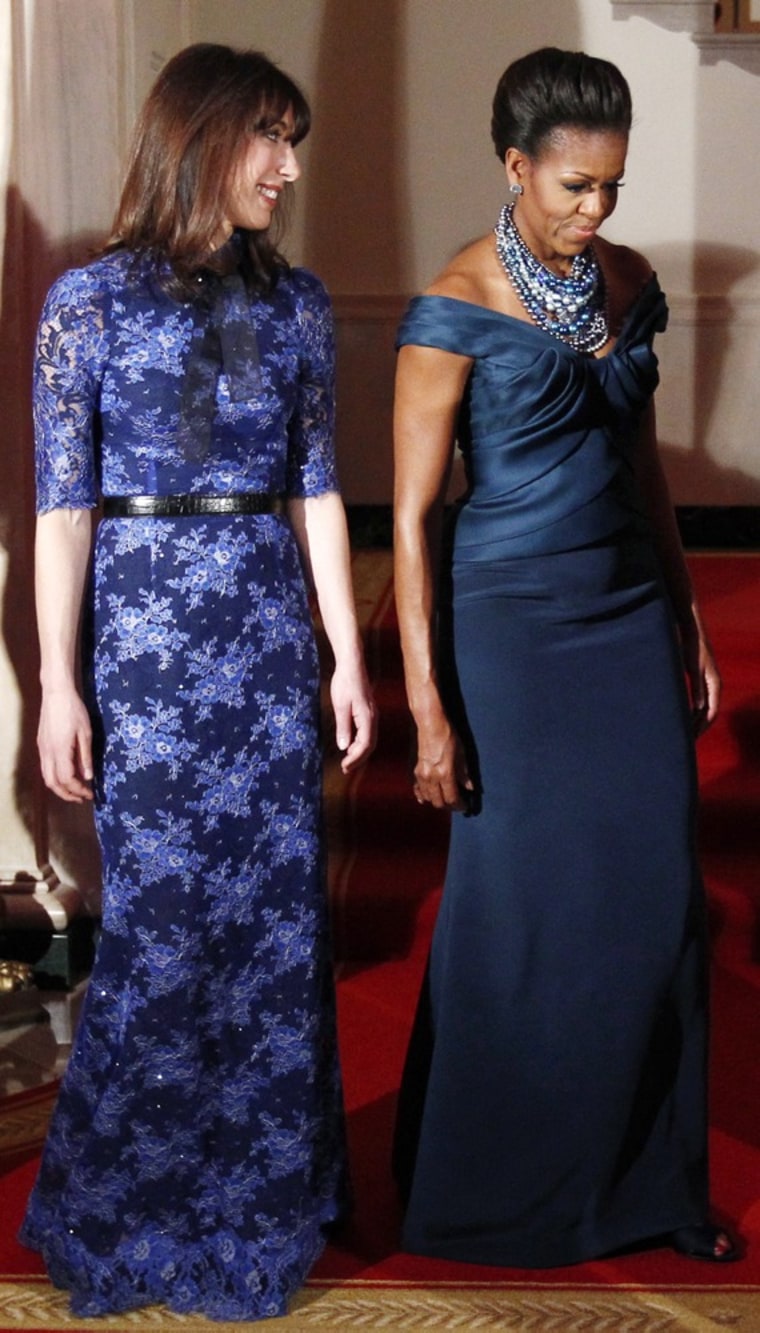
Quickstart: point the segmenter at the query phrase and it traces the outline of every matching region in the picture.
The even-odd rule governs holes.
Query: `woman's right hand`
[[[418,726],[418,746],[417,761],[415,766],[413,791],[418,804],[429,803],[436,808],[457,811],[465,811],[469,808],[466,793],[474,791],[474,784],[468,772],[463,747],[459,738],[445,718],[435,725]]]
[[[42,694],[43,698],[37,740],[43,779],[46,786],[63,800],[79,803],[93,799],[92,784],[93,775],[91,722],[83,701],[75,689],[72,687]]]
[[[42,705],[37,739],[43,778],[47,787],[64,800],[79,803],[92,799],[92,734],[89,716],[76,687],[77,640],[83,593],[91,546],[91,515],[88,509],[54,509],[37,516],[35,548],[35,581],[37,618],[40,646],[40,679],[42,686]]]

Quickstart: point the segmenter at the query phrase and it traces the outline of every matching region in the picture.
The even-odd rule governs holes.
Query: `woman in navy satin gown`
[[[703,893],[694,848],[695,779],[694,736],[716,716],[719,678],[693,596],[656,450],[652,396],[659,377],[652,339],[667,323],[665,298],[645,258],[596,234],[618,201],[631,123],[630,93],[621,73],[607,62],[547,47],[510,65],[497,87],[491,129],[511,198],[492,234],[467,247],[408,311],[401,328],[396,401],[396,548],[397,594],[408,697],[417,731],[416,799],[454,812],[445,889],[404,1076],[395,1143],[396,1173],[407,1203],[403,1242],[409,1251],[450,1259],[524,1267],[564,1266],[637,1243],[668,1243],[681,1253],[719,1262],[738,1256],[734,1239],[709,1219],[706,1140],[706,970]],[[437,577],[442,507],[456,436],[462,449],[470,487],[456,515],[451,558]]]

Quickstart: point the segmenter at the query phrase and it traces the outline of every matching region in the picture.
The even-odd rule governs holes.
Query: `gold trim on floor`
[[[730,1286],[667,1291],[543,1287],[540,1291],[488,1287],[416,1286],[360,1284],[352,1287],[307,1288],[296,1297],[290,1315],[261,1322],[262,1328],[289,1330],[429,1330],[433,1333],[495,1329],[532,1333],[704,1333],[714,1330],[736,1329],[743,1333],[756,1333],[760,1326],[760,1289],[748,1290]],[[4,1333],[14,1330],[38,1330],[42,1333],[69,1333],[86,1328],[96,1333],[126,1333],[130,1330],[175,1328],[190,1333],[215,1330],[219,1333],[238,1333],[245,1324],[211,1321],[198,1316],[176,1314],[156,1306],[118,1316],[84,1320],[68,1313],[67,1297],[41,1278],[0,1282],[0,1327]]]

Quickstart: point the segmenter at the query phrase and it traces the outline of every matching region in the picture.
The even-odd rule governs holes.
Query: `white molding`
[[[172,8],[161,8],[144,0],[118,0],[121,16],[119,50],[121,62],[121,78],[122,132],[125,148],[129,141],[135,121],[149,89],[165,62],[178,51],[191,43],[193,27],[192,0],[176,0]]]
[[[693,34],[699,33],[714,34],[714,0],[611,0],[614,19],[626,19],[632,17],[641,17],[673,31],[681,31]]]
[[[17,868],[11,869],[6,866],[0,866],[0,892],[18,894],[28,894],[52,892],[60,887],[61,882],[56,872],[50,864],[44,863],[34,870]]]
[[[180,13],[180,23],[179,27],[180,37],[180,50],[193,42],[193,31],[192,0],[181,0]]]
[[[714,325],[738,323],[754,326],[760,325],[760,294],[721,293],[692,291],[676,291],[669,287],[667,294],[672,323],[680,325]],[[406,295],[359,294],[335,294],[332,301],[337,324],[397,325],[403,316],[410,297]]]
[[[704,293],[678,293],[668,292],[667,298],[672,325],[699,327],[707,325],[716,326],[721,325],[758,327],[760,323],[760,295],[748,295]]]
[[[760,32],[715,31],[713,0],[610,0],[614,19],[627,19],[631,17],[641,17],[669,30],[688,33],[699,50],[702,63],[715,64],[721,60],[727,60],[752,73],[760,73]]]
[[[47,920],[54,931],[65,931],[75,917],[81,914],[83,905],[82,894],[75,886],[62,883],[54,870],[48,863],[41,866],[36,876],[20,870],[14,875],[4,875],[0,880],[0,888],[9,918],[5,924],[7,930],[37,929]]]
[[[400,322],[411,296],[400,294],[371,294],[353,293],[351,294],[332,294],[332,301],[336,322],[373,323]]]
[[[75,919],[83,914],[84,900],[79,890],[71,885],[58,884],[55,888],[38,888],[32,893],[4,892],[2,896],[2,924],[4,931],[11,933],[27,930],[51,930],[55,932],[64,932]]]
[[[721,60],[727,60],[753,74],[760,74],[760,32],[730,33],[713,33],[708,34],[694,33],[691,38],[699,48],[702,61],[707,64],[715,64]]]
[[[126,161],[127,149],[135,118],[136,86],[136,18],[133,0],[127,0],[122,9],[122,18],[119,48],[119,62],[118,71],[120,83],[119,94],[120,115],[119,119],[120,155],[122,162]]]
[[[34,900],[44,911],[49,919],[55,932],[62,932],[66,930],[73,920],[81,914],[83,905],[82,895],[77,889],[71,886],[61,885],[50,892],[34,894]]]

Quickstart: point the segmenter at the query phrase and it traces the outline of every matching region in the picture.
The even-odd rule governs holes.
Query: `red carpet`
[[[365,553],[356,558],[359,599],[382,718],[379,754],[361,774],[342,785],[328,772],[328,818],[336,837],[331,874],[339,968],[339,1015],[356,1200],[355,1221],[340,1243],[328,1248],[292,1318],[292,1327],[527,1328],[666,1330],[736,1327],[747,1333],[760,1328],[760,1001],[760,555],[698,555],[690,562],[724,677],[723,716],[698,747],[703,796],[702,851],[709,894],[714,957],[711,1146],[714,1201],[719,1214],[731,1219],[750,1243],[744,1262],[722,1268],[654,1251],[540,1273],[432,1261],[403,1254],[398,1249],[399,1210],[388,1170],[395,1094],[435,912],[445,856],[445,820],[415,806],[408,781],[409,737],[390,589],[388,556]],[[38,1260],[15,1243],[15,1233],[35,1167],[46,1095],[26,1094],[5,1105],[0,1126],[1,1213],[0,1272],[15,1294],[16,1322],[2,1306],[3,1328],[74,1329],[74,1323],[26,1319],[17,1295],[42,1291],[22,1278],[42,1273]],[[331,1293],[332,1307],[324,1307],[322,1293]]]

